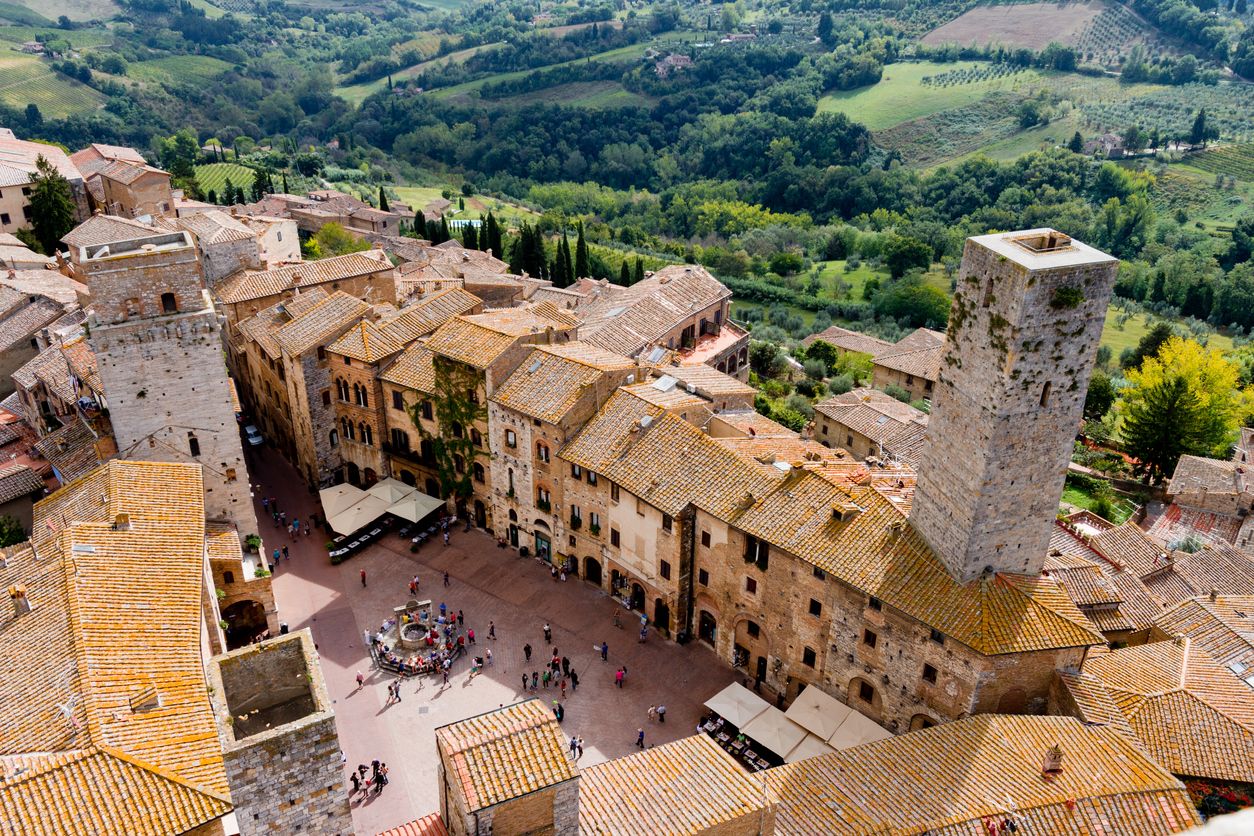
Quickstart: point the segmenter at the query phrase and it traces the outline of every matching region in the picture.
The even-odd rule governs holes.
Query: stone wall
[[[307,629],[213,658],[210,665],[211,698],[223,747],[225,767],[240,831],[242,835],[307,833],[334,836],[353,833],[351,815],[339,757],[340,745],[335,729],[334,716],[310,633]],[[254,711],[265,713],[277,723],[250,734],[237,726],[238,716]]]
[[[391,475],[390,462],[383,452],[383,445],[391,442],[385,418],[384,393],[377,366],[350,359],[346,364],[344,355],[327,352],[327,374],[331,386],[325,390],[331,398],[334,415],[332,426],[339,429],[340,441],[340,455],[346,466],[345,479],[350,481],[348,463],[356,465],[359,482],[364,481],[366,469],[372,471],[378,481]],[[366,403],[363,407],[355,401],[354,385],[364,390]],[[367,445],[361,431],[361,426],[369,426],[373,441]],[[354,428],[353,440],[345,432],[344,422],[350,422]],[[341,399],[341,382],[345,388],[347,399]]]
[[[321,392],[333,388],[326,360],[320,360],[316,348],[295,357],[284,352],[283,357],[297,458],[293,463],[304,475],[310,487],[322,487],[332,484],[343,463],[338,442],[332,445],[331,432],[336,429],[334,398],[331,405],[323,404]]]
[[[908,392],[911,401],[932,398],[935,385],[933,381],[921,376],[909,375],[902,371],[877,364],[873,366],[871,387],[883,391],[890,386],[896,386]]]
[[[1057,255],[1039,255],[1006,240],[1012,236],[987,236],[967,240],[949,323],[947,348],[933,400],[927,443],[922,453],[911,521],[959,580],[977,578],[988,567],[1001,572],[1037,573],[1043,564],[1057,508],[1118,263],[1097,251],[1076,249]]]
[[[199,243],[206,283],[212,289],[223,279],[242,269],[259,269],[261,265],[258,241],[256,237],[231,240],[217,243]]]

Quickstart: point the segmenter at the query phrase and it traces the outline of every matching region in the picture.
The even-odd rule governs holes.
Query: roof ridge
[[[183,777],[164,768],[141,760],[119,749],[103,744],[94,746],[102,753],[111,756],[157,775],[162,778],[192,791],[215,799],[229,805],[233,805],[231,798],[218,793],[212,790],[193,784]]]

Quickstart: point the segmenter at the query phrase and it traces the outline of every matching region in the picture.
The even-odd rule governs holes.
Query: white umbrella
[[[360,489],[348,484],[340,484],[332,487],[320,490],[319,494],[324,513],[329,518],[342,512],[359,502],[366,494]]]
[[[444,501],[414,490],[410,495],[403,498],[389,507],[387,512],[411,522],[417,522],[436,510],[445,505]]]
[[[737,683],[732,683],[708,700],[705,705],[729,723],[740,728],[769,708],[769,704],[763,699]]]
[[[378,497],[391,504],[395,503],[415,492],[416,488],[407,485],[393,478],[387,478],[375,484],[366,491],[369,495]]]

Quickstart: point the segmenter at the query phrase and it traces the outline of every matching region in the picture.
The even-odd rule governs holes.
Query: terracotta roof
[[[1086,724],[1108,726],[1124,735],[1125,739],[1140,744],[1122,711],[1100,679],[1091,673],[1068,670],[1058,672],[1059,679],[1074,705],[1075,716]]]
[[[201,245],[223,243],[235,241],[257,240],[257,233],[226,212],[219,210],[210,210],[203,212],[198,212],[174,219],[174,224],[179,228],[192,232]]]
[[[1189,455],[1185,455],[1180,457],[1169,484],[1169,494],[1174,495],[1186,492],[1237,495],[1250,490],[1244,464],[1232,461],[1221,460]]]
[[[809,563],[986,655],[1098,644],[1103,640],[1053,579],[1000,574],[965,584],[957,583],[887,495],[870,486],[843,486],[804,468],[765,468],[747,461],[686,422],[637,397],[631,387],[620,389],[559,455],[563,459],[603,475],[672,517],[690,504]],[[843,521],[834,514],[848,511],[850,519]]]
[[[136,836],[163,836],[191,831],[230,812],[233,806],[226,797],[199,788],[166,771],[149,766],[115,748],[94,746],[52,755],[0,757],[0,778],[0,816],[6,823],[18,825],[23,836],[95,836],[106,833],[124,833]]]
[[[657,341],[694,313],[731,296],[731,292],[705,269],[695,265],[672,265],[659,270],[652,276],[627,288],[616,287],[590,303],[583,312],[584,323],[579,336],[586,341],[627,356],[634,356],[646,346]]]
[[[433,352],[484,370],[520,339],[535,334],[543,334],[549,328],[564,331],[578,327],[578,319],[547,302],[534,305],[494,310],[480,314],[456,316],[437,329],[427,342],[428,348]]]
[[[752,410],[743,411],[724,411],[719,413],[712,419],[722,423],[744,435],[759,437],[768,437],[783,438],[798,437],[798,433]]]
[[[769,815],[771,802],[761,782],[750,775],[708,736],[699,734],[580,770],[579,833],[583,836],[641,836],[703,834],[726,823],[749,817],[758,822]],[[758,825],[743,831],[764,832]]]
[[[157,227],[135,220],[113,215],[97,214],[89,218],[62,237],[62,242],[72,249],[132,239],[140,235],[156,233],[160,231]]]
[[[211,560],[229,560],[238,563],[242,558],[242,548],[239,532],[233,524],[219,521],[205,521],[205,547],[206,553]]]
[[[496,391],[491,399],[504,407],[552,424],[560,424],[588,389],[605,379],[607,372],[632,370],[635,366],[635,361],[586,344],[568,343],[562,345],[537,347]]]
[[[377,836],[447,836],[447,830],[439,813],[435,812],[399,826],[382,832]]]
[[[43,269],[14,270],[12,274],[0,272],[0,286],[10,288],[31,296],[42,295],[52,299],[68,307],[77,307],[80,296],[88,295],[88,288],[83,284],[55,270]]]
[[[61,345],[61,352],[65,358],[70,374],[88,388],[97,393],[104,393],[104,385],[99,375],[97,359],[91,347],[85,338],[80,336],[67,341]]]
[[[1126,568],[1142,578],[1167,566],[1168,558],[1166,549],[1150,540],[1134,522],[1128,521],[1123,524],[1097,534],[1089,540],[1090,546],[1105,558],[1118,566]]]
[[[711,407],[708,401],[700,396],[689,392],[673,378],[664,377],[637,383],[623,387],[641,400],[669,411],[676,411],[697,408],[710,411]]]
[[[685,386],[691,386],[698,392],[709,398],[722,398],[731,397],[744,399],[751,403],[758,390],[736,378],[707,365],[658,366],[655,371],[657,375],[667,375],[677,379]]]
[[[228,304],[234,304],[275,295],[298,288],[305,288],[393,269],[384,252],[377,250],[369,250],[324,259],[279,267],[263,271],[242,271],[231,276],[218,285],[214,292],[221,301]]]
[[[412,343],[380,376],[381,380],[423,393],[434,394],[436,383],[434,364],[434,354],[421,343]]]
[[[247,340],[256,343],[269,359],[279,359],[282,354],[282,349],[275,336],[279,329],[292,320],[286,312],[282,303],[270,307],[238,323],[235,329]],[[302,296],[313,295],[310,291]],[[325,295],[321,289],[314,289]]]
[[[867,388],[859,388],[814,404],[815,411],[882,446],[888,454],[895,455],[908,465],[915,465],[925,437],[928,420],[927,414],[882,392]]]
[[[5,612],[0,630],[0,678],[5,682],[6,699],[0,702],[0,755],[15,756],[66,754],[95,747],[140,769],[129,782],[109,780],[107,762],[51,775],[60,799],[80,801],[86,809],[55,809],[55,815],[106,816],[114,804],[127,804],[138,814],[152,813],[154,824],[125,828],[126,832],[163,833],[162,816],[190,815],[199,823],[223,815],[228,792],[220,745],[201,664],[201,600],[203,588],[204,526],[203,485],[199,466],[114,460],[34,505],[33,548],[10,557],[0,573],[0,588],[23,584],[33,608],[22,616]],[[77,830],[48,832],[100,833],[82,823]],[[151,708],[136,701],[156,698]]]
[[[100,465],[100,457],[96,447],[97,437],[83,421],[75,417],[60,428],[45,436],[35,444],[35,448],[56,470],[64,484],[82,477]]]
[[[805,346],[809,347],[816,341],[823,341],[835,347],[852,352],[868,354],[873,356],[893,348],[893,344],[889,342],[870,335],[836,326],[832,326],[820,332],[809,336],[802,341]]]
[[[23,464],[6,464],[0,467],[0,504],[6,503],[24,496],[43,493],[45,485],[43,480],[35,471]]]
[[[779,798],[775,832],[781,836],[811,836],[815,834],[929,834],[933,836],[976,836],[1009,820],[1018,832],[1038,834],[1124,834],[1140,836],[1181,832],[1201,822],[1182,784],[1111,729],[1085,727],[1075,718],[982,715],[820,756],[759,773],[768,789]],[[1045,753],[1056,745],[1063,751],[1062,772],[1051,779],[1041,774]]]
[[[927,380],[935,381],[938,377],[941,360],[945,350],[943,345],[884,352],[875,356],[873,361],[875,366],[880,366]]]
[[[109,179],[125,185],[130,185],[148,175],[155,174],[169,178],[169,173],[161,169],[145,164],[139,164],[119,160],[115,160],[95,170],[92,175]]]
[[[567,754],[566,739],[552,712],[537,699],[531,699],[435,729],[437,746],[448,771],[447,780],[455,786],[459,786],[468,806],[468,812],[474,812],[576,778],[579,773]]]
[[[337,291],[307,312],[285,324],[276,331],[275,338],[288,354],[297,356],[331,340],[370,309],[370,305],[342,291]]]
[[[1183,601],[1155,618],[1154,627],[1169,636],[1184,635],[1190,639],[1193,645],[1202,649],[1239,679],[1248,682],[1254,675],[1254,596],[1216,596],[1214,600],[1205,597]]]
[[[17,139],[9,131],[5,131],[5,135],[0,136],[0,186],[23,185],[32,182],[38,157],[42,156],[67,179],[73,182],[82,180],[82,176],[67,154],[57,146]]]
[[[71,381],[68,362],[58,346],[53,345],[45,349],[11,374],[13,379],[20,387],[30,390],[42,384],[53,394],[65,403],[72,403],[76,401],[77,395]]]
[[[47,297],[39,296],[32,299],[9,288],[0,288],[6,292],[21,296],[28,301],[6,315],[0,321],[0,351],[9,350],[20,344],[28,342],[32,335],[55,321],[65,312],[64,305]]]
[[[1212,658],[1185,638],[1094,654],[1086,660],[1083,671],[1099,679],[1145,748],[1160,763],[1177,775],[1247,781],[1254,775],[1254,690],[1229,676]]]
[[[1086,559],[1064,555],[1056,555],[1052,553],[1045,558],[1044,572],[1056,579],[1063,585],[1072,601],[1082,607],[1109,604],[1119,604],[1122,600],[1122,596],[1097,563]]]
[[[400,351],[412,341],[429,334],[454,316],[471,312],[482,304],[479,298],[459,288],[450,288],[433,293],[379,321],[364,321],[327,347],[329,351],[369,363],[374,363]]]

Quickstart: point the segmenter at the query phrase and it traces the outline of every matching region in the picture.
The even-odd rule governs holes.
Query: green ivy
[[[1084,300],[1083,292],[1079,288],[1067,286],[1062,286],[1055,289],[1050,302],[1051,308],[1058,309],[1073,309],[1079,306]]]
[[[419,421],[419,404],[408,407],[410,417],[423,439],[431,440],[437,478],[440,484],[441,498],[452,496],[463,498],[470,496],[473,491],[472,474],[475,457],[487,455],[485,449],[475,446],[470,433],[477,423],[486,419],[487,407],[471,400],[468,393],[477,392],[483,380],[482,373],[469,366],[437,356],[434,360],[435,386],[432,401],[440,427],[439,435],[432,435]],[[453,436],[451,428],[454,423],[460,424],[463,430],[462,438]],[[455,466],[455,456],[460,456],[464,464],[464,472],[458,473]]]

